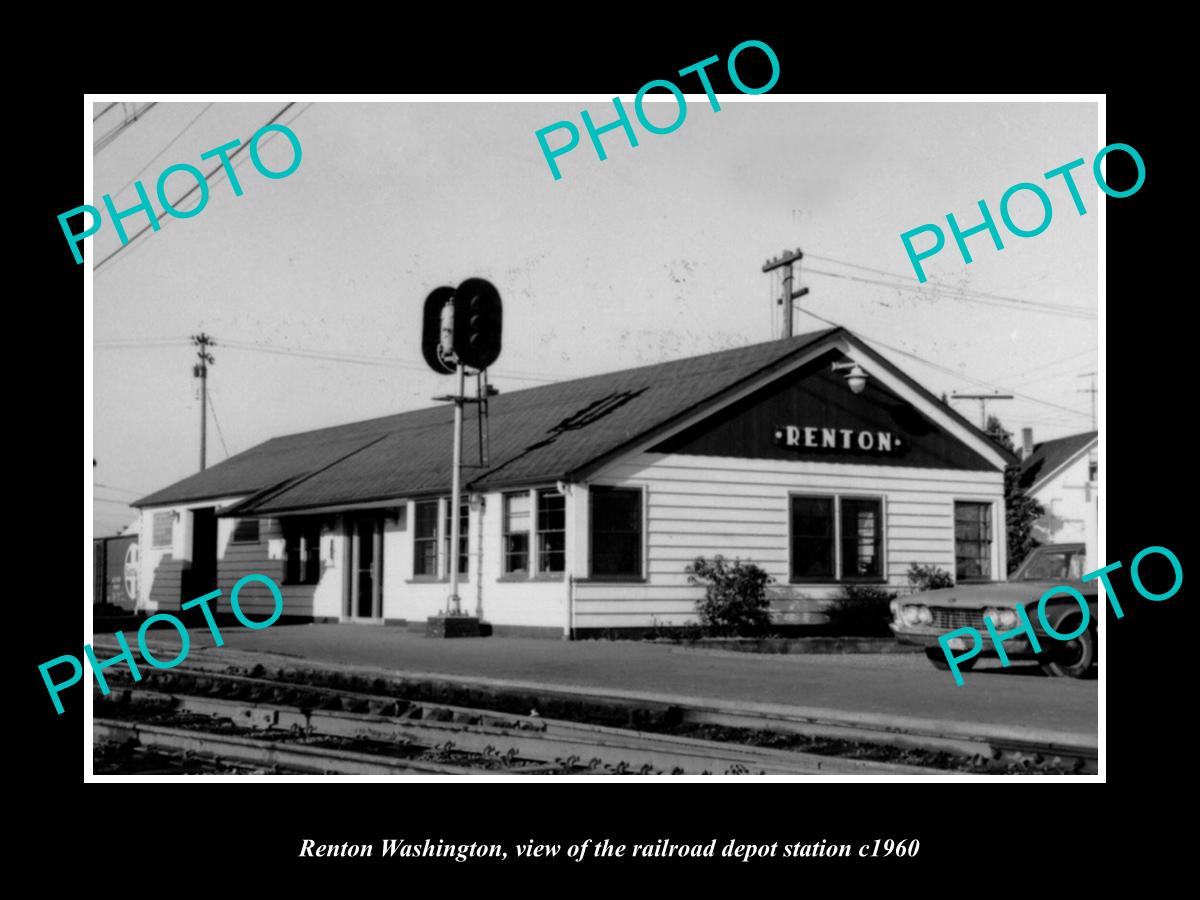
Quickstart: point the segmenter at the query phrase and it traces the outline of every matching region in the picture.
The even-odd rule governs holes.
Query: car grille
[[[964,627],[972,627],[981,628],[983,624],[983,615],[982,610],[931,607],[932,626],[949,629]]]

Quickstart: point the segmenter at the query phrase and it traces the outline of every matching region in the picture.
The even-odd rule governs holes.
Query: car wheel
[[[1050,645],[1043,651],[1050,656],[1040,667],[1049,676],[1059,677],[1082,678],[1088,676],[1096,663],[1097,655],[1097,637],[1094,629],[1088,628],[1077,637],[1068,641],[1050,640]]]
[[[936,647],[930,647],[925,649],[925,654],[935,668],[944,671],[948,671],[950,667],[943,651],[940,646]],[[968,671],[973,668],[979,657],[975,656],[968,659],[960,661],[957,666],[960,671]]]

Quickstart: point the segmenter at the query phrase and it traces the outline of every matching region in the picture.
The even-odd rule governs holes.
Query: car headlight
[[[917,606],[918,614],[918,622],[923,625],[928,625],[932,623],[932,611],[926,606]]]
[[[920,620],[920,611],[921,607],[910,605],[906,605],[901,608],[902,621],[907,625],[913,626],[919,624]]]
[[[1016,612],[1013,608],[992,608],[990,607],[984,610],[984,616],[990,619],[997,628],[1004,629],[1010,628],[1016,624],[1018,620]]]

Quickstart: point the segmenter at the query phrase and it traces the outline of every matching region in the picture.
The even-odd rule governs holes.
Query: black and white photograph
[[[753,41],[702,70],[647,71],[645,93],[532,96],[90,94],[90,195],[59,219],[64,246],[88,281],[91,587],[85,617],[91,644],[42,668],[46,707],[83,709],[91,737],[87,781],[473,780],[854,781],[1102,780],[1105,627],[1119,628],[1097,572],[1105,565],[1104,205],[1140,186],[1145,169],[1134,147],[1104,140],[1104,96],[795,95],[771,90],[774,53]],[[1112,573],[1123,603],[1136,604],[1129,567],[1162,597],[1172,584],[1170,551]]]

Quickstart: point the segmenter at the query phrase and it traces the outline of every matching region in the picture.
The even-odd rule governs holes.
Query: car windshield
[[[1052,551],[1036,551],[1024,567],[1019,580],[1032,581],[1059,580],[1078,580],[1082,577],[1083,555],[1079,550],[1056,550]]]

